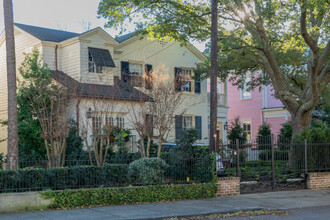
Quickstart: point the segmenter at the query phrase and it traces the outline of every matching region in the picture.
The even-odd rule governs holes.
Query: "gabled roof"
[[[136,32],[137,34],[136,30],[135,32],[132,32],[124,35],[118,36],[117,35],[115,39],[120,43],[131,38],[131,37],[136,36]]]
[[[120,44],[121,45],[129,44],[134,42],[135,41],[140,39],[145,36],[146,36],[146,34],[142,34],[139,30],[124,35],[118,36],[115,38]],[[202,52],[189,42],[187,42],[185,46],[188,50],[189,50],[198,58],[202,61],[205,61],[206,59],[206,57]],[[128,42],[122,43],[125,41],[127,41]],[[132,40],[128,41],[127,40],[131,39]]]
[[[65,40],[81,35],[78,33],[71,32],[45,28],[28,25],[23,24],[15,23],[15,26],[19,28],[37,38],[42,41],[60,42]]]
[[[120,78],[115,76],[114,85],[105,85],[86,83],[82,83],[77,81],[63,72],[59,71],[51,70],[51,77],[62,85],[71,89],[77,94],[83,97],[90,98],[99,98],[113,100],[137,101],[140,102],[151,101],[152,99],[147,95],[119,79]]]

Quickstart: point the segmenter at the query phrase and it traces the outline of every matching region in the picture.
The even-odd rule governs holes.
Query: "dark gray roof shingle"
[[[85,83],[81,83],[77,81],[63,72],[59,71],[51,70],[51,77],[63,85],[69,88],[74,90],[75,93],[80,95],[84,97],[97,98],[109,99],[114,100],[118,100],[141,101],[147,101],[152,99],[145,94],[126,83],[121,80],[115,76],[114,85],[104,85]]]
[[[124,35],[118,36],[117,35],[115,39],[120,43],[131,38],[140,34],[143,35],[142,32],[142,30],[138,30]]]
[[[78,33],[76,33],[58,30],[46,28],[39,27],[28,25],[23,24],[15,23],[15,27],[16,26],[21,29],[32,35],[40,40],[44,41],[59,42],[75,37],[81,35]]]

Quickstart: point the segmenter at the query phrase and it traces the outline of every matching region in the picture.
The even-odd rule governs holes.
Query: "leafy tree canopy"
[[[330,19],[329,12],[330,6],[328,0],[285,0],[281,1],[261,0],[220,0],[218,5],[219,15],[219,68],[218,75],[224,80],[229,76],[231,82],[235,85],[242,86],[246,81],[246,73],[251,73],[251,78],[247,83],[250,89],[266,84],[272,83],[275,91],[275,97],[280,99],[292,116],[293,126],[293,135],[299,134],[300,130],[308,126],[311,121],[311,111],[317,104],[321,95],[330,82],[330,39]],[[169,38],[185,42],[190,39],[203,40],[210,38],[210,1],[166,0],[102,0],[98,11],[99,15],[110,20],[106,26],[111,27],[121,27],[126,21],[135,23],[136,27],[153,38]],[[210,61],[202,65],[196,71],[203,77],[207,77],[210,67]]]

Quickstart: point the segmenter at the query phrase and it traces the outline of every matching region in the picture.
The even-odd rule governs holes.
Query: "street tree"
[[[14,170],[17,168],[18,152],[18,140],[17,117],[17,103],[16,88],[17,90],[16,81],[16,69],[15,46],[14,32],[13,13],[13,7],[12,0],[3,0],[4,20],[5,27],[6,47],[6,51],[7,73],[8,100],[8,122],[7,126],[8,128],[8,132],[7,153],[9,157],[8,167],[10,170]]]
[[[251,80],[247,83],[251,89],[267,84],[273,84],[276,98],[282,101],[286,108],[292,114],[293,136],[299,134],[301,130],[310,125],[313,108],[317,105],[321,95],[329,83],[330,48],[329,11],[330,6],[329,1],[325,0],[312,1],[300,0],[274,1],[258,0],[221,0],[218,5],[220,29],[218,36],[219,58],[218,76],[225,80],[228,76],[235,85],[242,86],[245,80],[246,73],[252,72]],[[138,29],[149,34],[153,38],[169,38],[185,42],[191,39],[204,40],[210,38],[210,20],[211,10],[209,1],[193,1],[171,0],[158,1],[154,0],[126,1],[121,0],[109,1],[102,0],[99,5],[99,15],[110,20],[105,26],[120,27],[127,21],[134,21]],[[199,73],[208,73],[210,66],[209,61],[199,68]],[[143,19],[133,19],[138,17]]]
[[[38,119],[41,129],[41,135],[43,139],[48,161],[48,166],[55,167],[64,166],[66,153],[66,139],[68,135],[70,118],[68,105],[72,97],[72,93],[69,89],[53,80],[50,75],[50,70],[48,69],[46,64],[43,64],[40,58],[40,52],[35,48],[32,52],[26,55],[24,60],[19,69],[23,79],[19,86],[20,98],[24,98],[29,104],[28,108],[33,111],[33,115]]]

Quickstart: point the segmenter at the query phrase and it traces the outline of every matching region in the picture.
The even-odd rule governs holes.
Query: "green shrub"
[[[216,196],[217,188],[217,184],[213,183],[207,183],[203,184],[172,185],[148,186],[129,187],[119,188],[105,188],[89,189],[71,190],[48,192],[42,192],[41,194],[43,198],[53,200],[52,208],[64,208],[84,206],[110,205],[123,204],[128,204],[148,202],[169,201],[187,199],[202,199],[214,197]]]
[[[318,121],[313,121],[311,126],[302,130],[300,134],[296,138],[296,140],[302,140],[306,139],[309,142],[319,143],[320,142],[330,142],[330,127],[325,123]]]
[[[287,150],[281,150],[277,151],[277,149],[274,153],[274,159],[276,160],[280,160],[285,161],[289,159],[289,151]],[[271,161],[271,156],[272,154],[270,150],[266,150],[264,151],[259,153],[259,159],[265,161],[265,160],[267,161]]]
[[[216,159],[215,154],[208,154],[208,149],[205,153],[203,148],[198,148],[202,151],[198,151],[197,147],[196,155],[192,158],[181,158],[173,152],[167,153],[162,155],[162,157],[166,162],[169,166],[165,175],[175,182],[186,182],[188,176],[191,181],[200,183],[211,182],[216,178],[215,165],[216,167]]]
[[[245,143],[247,140],[246,134],[244,131],[243,127],[241,125],[240,118],[241,117],[237,116],[229,123],[231,123],[228,131],[228,135],[227,136],[230,142],[230,147],[236,146],[236,140],[238,139],[240,143]]]
[[[128,182],[128,165],[122,164],[111,164],[103,167],[89,166],[81,166],[67,167],[43,169],[44,168],[26,168],[15,171],[4,170],[0,170],[0,192],[12,192],[27,191],[31,190],[35,191],[47,189],[59,190],[63,189],[72,188],[93,187],[106,186],[110,187],[113,186],[126,186]]]
[[[168,166],[164,160],[160,158],[142,158],[137,160],[136,160],[129,164],[128,170],[128,174],[130,182],[135,185],[150,185],[159,184],[163,182],[164,180],[164,175]]]
[[[260,125],[258,129],[257,140],[256,140],[258,145],[257,145],[260,150],[269,149],[271,149],[271,143],[272,139],[271,134],[271,125],[268,123],[264,123]]]

